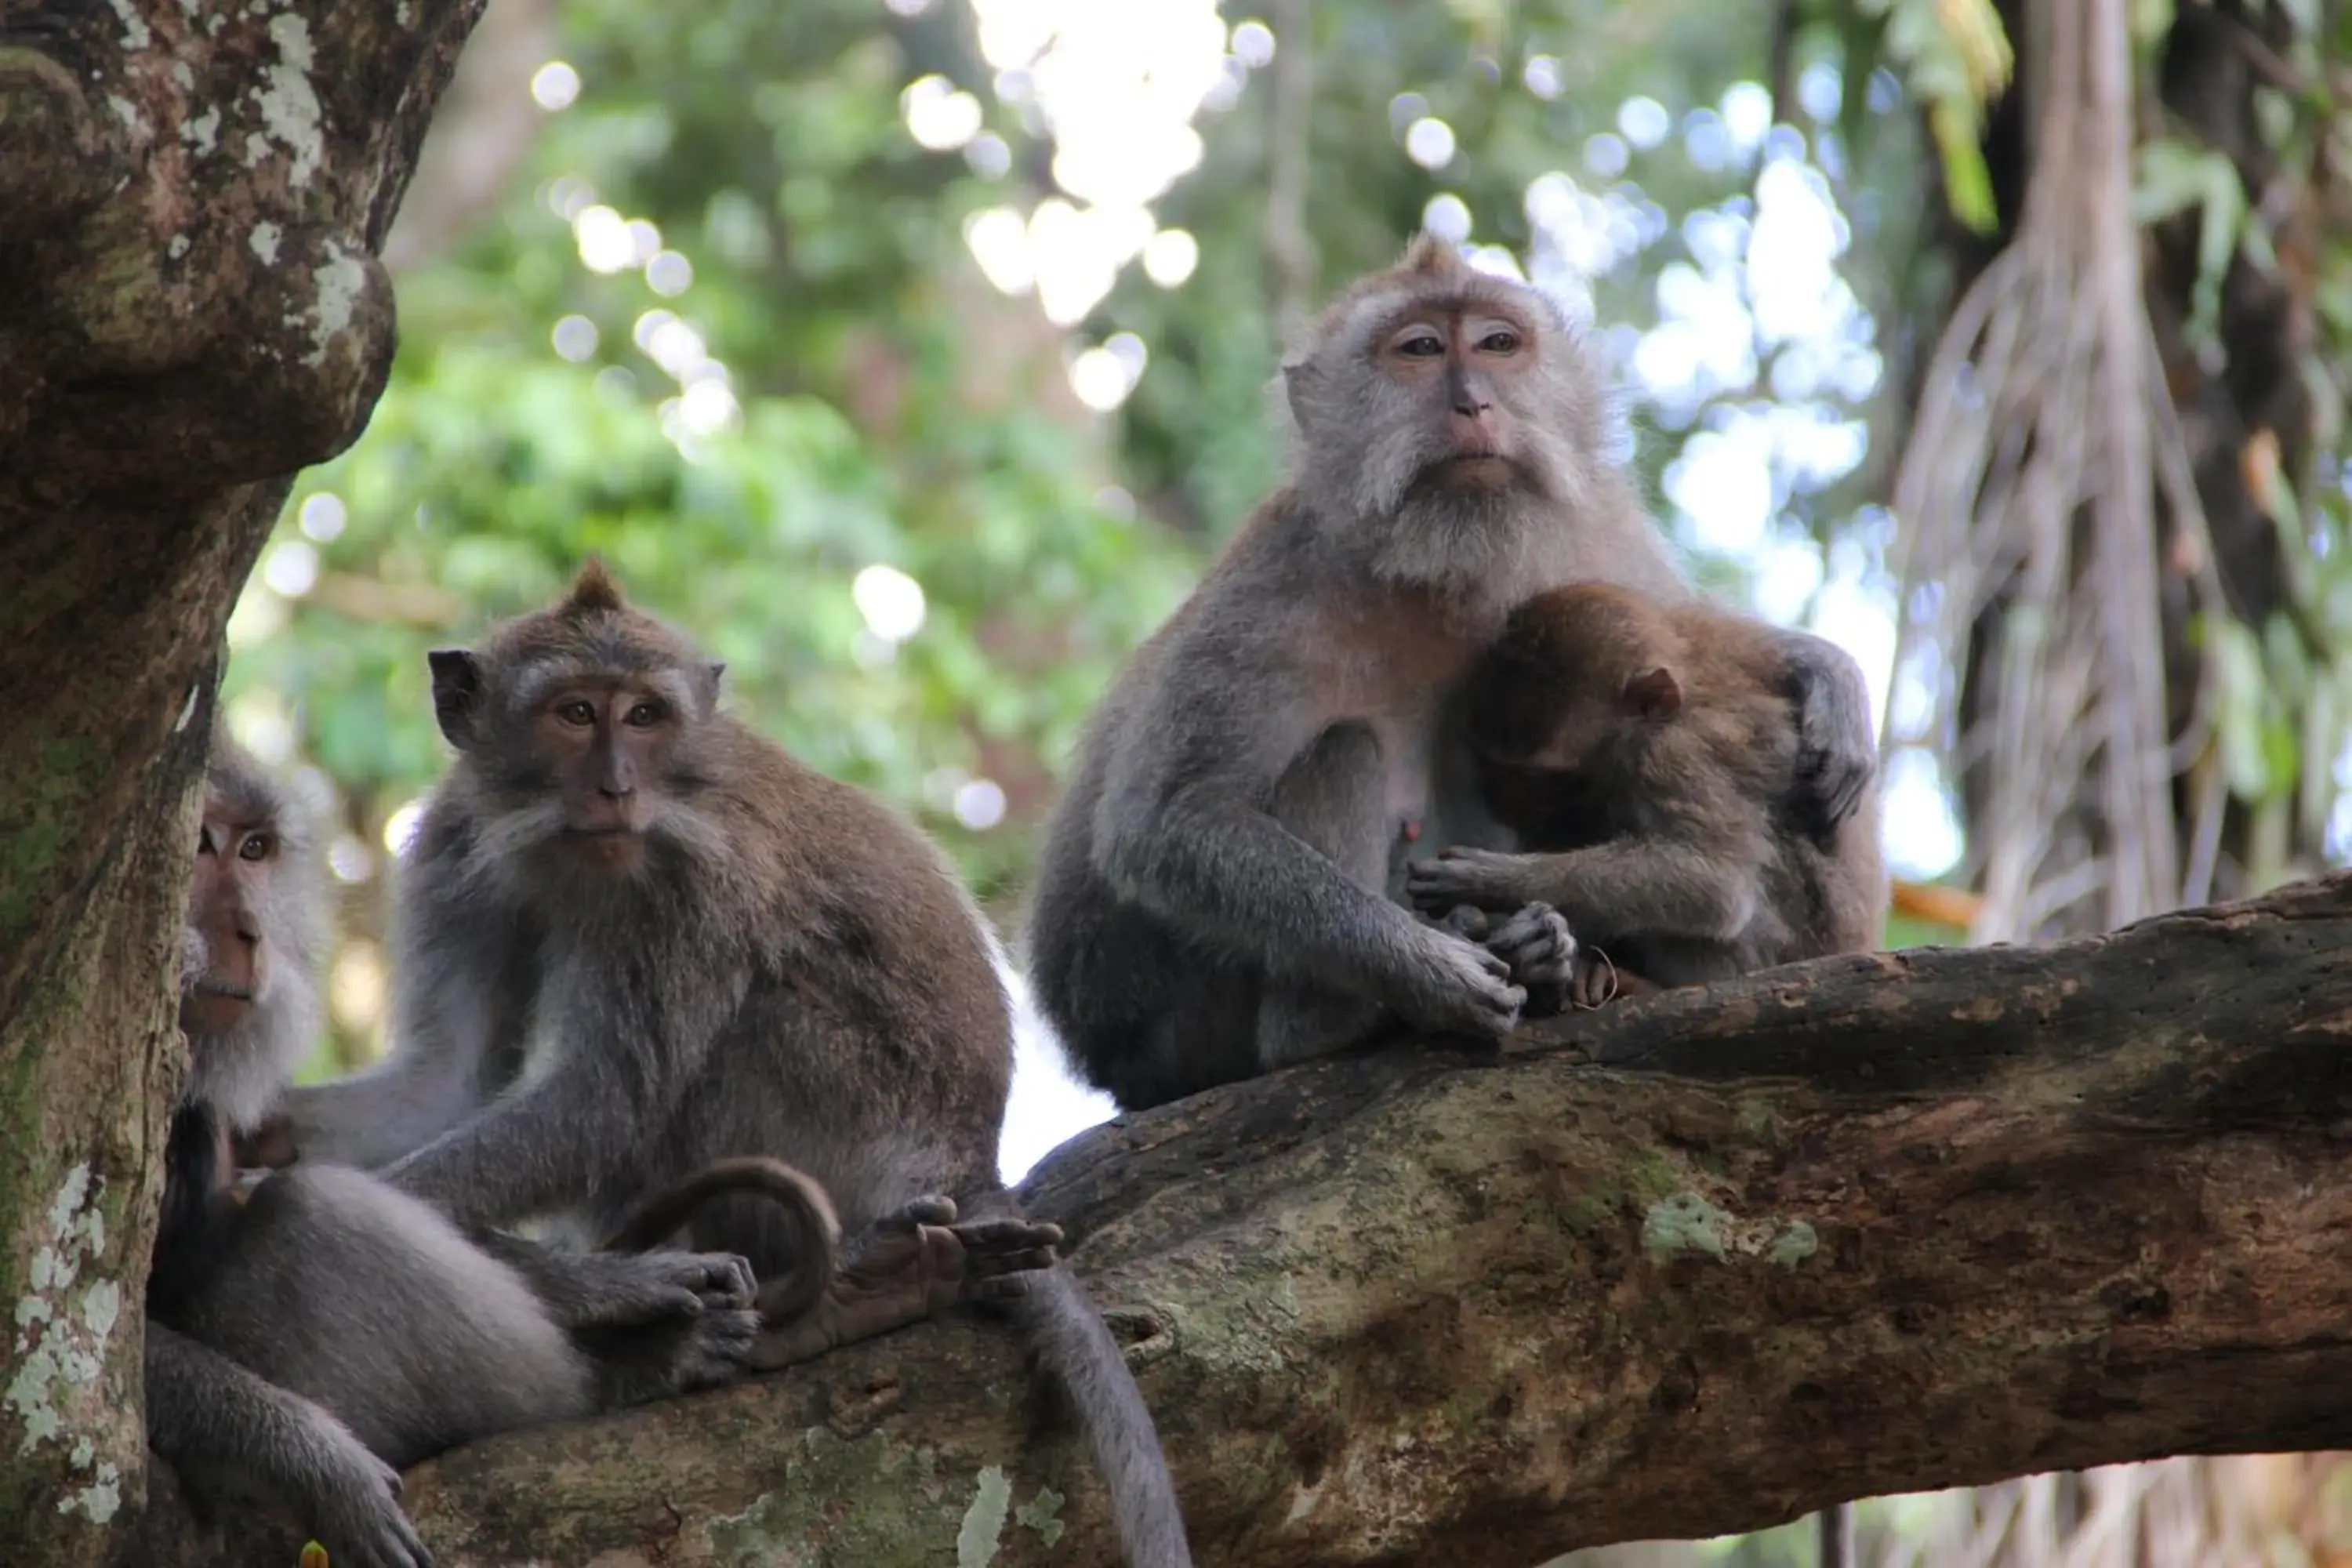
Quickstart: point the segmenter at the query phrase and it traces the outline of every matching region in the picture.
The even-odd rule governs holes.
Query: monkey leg
[[[315,1402],[273,1384],[209,1348],[150,1319],[145,1327],[145,1398],[148,1443],[176,1469],[200,1513],[225,1513],[230,1500],[261,1500],[285,1507],[328,1548],[335,1563],[360,1568],[429,1568],[431,1557],[402,1508],[400,1472],[371,1452],[344,1424]]]
[[[1389,871],[1391,829],[1384,765],[1378,738],[1368,724],[1351,721],[1330,725],[1286,768],[1276,784],[1269,813],[1288,830],[1339,866],[1352,879],[1383,896]],[[1255,1031],[1260,1068],[1269,1070],[1332,1054],[1369,1042],[1394,1025],[1386,1008],[1370,998],[1315,984],[1269,975],[1261,989]]]
[[[759,1370],[773,1370],[927,1318],[963,1302],[1011,1300],[1026,1291],[1028,1273],[1052,1267],[1062,1233],[1058,1226],[1011,1217],[957,1222],[957,1205],[943,1196],[920,1197],[876,1223],[846,1247],[831,1283],[813,1308],[786,1322],[769,1324],[749,1359]]]

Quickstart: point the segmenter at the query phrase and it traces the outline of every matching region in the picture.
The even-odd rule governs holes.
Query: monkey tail
[[[1118,1342],[1087,1290],[1063,1261],[1030,1275],[1029,1289],[1008,1306],[1032,1354],[1066,1390],[1108,1491],[1114,1522],[1129,1568],[1192,1568],[1192,1559],[1173,1482],[1155,1425]],[[974,1206],[1019,1214],[1021,1209],[1010,1193],[1000,1192]]]
[[[793,1265],[789,1275],[759,1280],[763,1315],[774,1321],[796,1318],[813,1308],[830,1282],[840,1257],[841,1229],[835,1208],[823,1186],[798,1168],[771,1156],[743,1156],[710,1161],[649,1199],[604,1244],[603,1251],[646,1251],[688,1223],[704,1205],[717,1196],[745,1193],[767,1196],[783,1212]]]

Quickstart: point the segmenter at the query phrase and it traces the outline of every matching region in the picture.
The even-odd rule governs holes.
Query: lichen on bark
[[[137,1501],[143,1466],[135,1324],[120,1304],[136,1300],[152,1232],[153,1157],[179,1070],[170,995],[192,800],[226,617],[297,470],[354,439],[386,375],[393,340],[391,290],[375,258],[430,113],[480,0],[196,6],[166,0],[17,5],[0,19],[0,689],[10,692],[10,744],[0,754],[0,1303],[9,1307],[10,1396],[0,1400],[0,1559],[17,1568],[90,1561],[100,1543],[98,1517]],[[77,1171],[106,1223],[71,1259],[75,1295],[56,1294],[59,1254],[47,1207]],[[111,1319],[96,1289],[119,1292]]]

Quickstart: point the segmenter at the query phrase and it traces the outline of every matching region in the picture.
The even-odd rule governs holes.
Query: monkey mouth
[[[251,984],[243,984],[207,976],[196,982],[192,990],[194,994],[203,997],[241,1003],[250,1003],[256,999],[256,990]]]
[[[1511,482],[1517,471],[1514,463],[1498,449],[1467,449],[1455,452],[1441,461],[1437,469],[1444,482],[1454,485],[1468,485],[1484,489],[1499,488]]]

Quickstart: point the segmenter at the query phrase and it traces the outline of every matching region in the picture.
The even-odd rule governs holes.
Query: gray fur
[[[242,1207],[216,1205],[203,1220],[205,1266],[148,1305],[145,1394],[150,1444],[204,1493],[255,1498],[288,1508],[344,1568],[425,1568],[428,1555],[399,1506],[397,1468],[484,1435],[681,1392],[738,1375],[759,1325],[741,1260],[669,1254],[563,1259],[509,1237],[469,1238],[435,1211],[356,1170],[309,1163],[262,1180]],[[310,1044],[317,1020],[317,972],[331,937],[315,832],[305,816],[249,757],[218,734],[208,773],[206,813],[273,827],[281,847],[254,902],[263,958],[252,1016],[233,1030],[192,1038],[188,1101],[224,1123],[248,1129],[260,1121]],[[184,977],[184,992],[207,966],[198,940]],[[618,1328],[592,1352],[574,1330]],[[171,1181],[204,1180],[206,1173],[173,1169]]]
[[[581,763],[558,761],[544,704],[571,700],[548,671],[636,684],[709,668],[682,636],[627,607],[593,563],[564,605],[498,628],[477,651],[434,656],[436,710],[457,761],[428,799],[398,885],[394,1052],[377,1069],[289,1097],[289,1129],[305,1155],[378,1164],[386,1182],[474,1226],[546,1220],[576,1233],[609,1234],[634,1205],[711,1160],[761,1153],[791,1160],[830,1193],[856,1258],[876,1257],[909,1215],[938,1203],[968,1244],[1024,1226],[997,1179],[995,1153],[1011,1077],[1010,1013],[980,914],[935,845],[865,794],[814,772],[708,702],[675,703],[635,775],[642,798],[624,805],[598,773],[602,805],[579,784]],[[1068,1388],[1105,1477],[1128,1559],[1139,1568],[1184,1568],[1192,1559],[1150,1411],[1082,1286],[1057,1268],[1007,1302],[1042,1363]],[[762,1279],[786,1262],[782,1237],[760,1206],[721,1201],[694,1221],[694,1244],[744,1253]],[[577,812],[637,812],[623,861],[596,860],[562,835]]]
[[[1490,1037],[1512,1027],[1534,971],[1513,968],[1508,955],[1414,917],[1400,898],[1407,864],[1452,845],[1515,847],[1480,802],[1459,725],[1463,678],[1517,601],[1559,584],[1598,578],[1681,599],[1691,591],[1616,459],[1621,444],[1592,349],[1548,299],[1528,287],[1472,270],[1439,242],[1423,238],[1396,268],[1358,282],[1328,310],[1283,374],[1296,439],[1289,481],[1246,523],[1185,605],[1138,651],[1092,717],[1043,842],[1025,945],[1040,1005],[1085,1079],[1135,1110],[1371,1038],[1394,1025]],[[1531,366],[1498,383],[1511,482],[1478,491],[1438,483],[1433,464],[1450,453],[1446,405],[1373,370],[1378,349],[1412,315],[1457,309],[1516,322]],[[1807,732],[1826,753],[1814,779],[1835,791],[1875,766],[1858,672],[1808,653]],[[1343,766],[1325,745],[1335,725],[1356,734]],[[1516,952],[1553,954],[1567,937],[1556,930]]]

